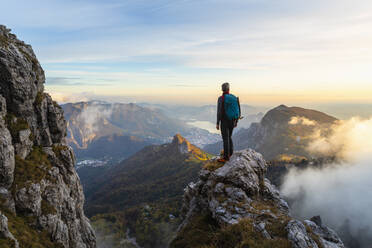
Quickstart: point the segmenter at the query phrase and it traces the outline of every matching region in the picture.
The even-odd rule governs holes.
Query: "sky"
[[[231,0],[227,1],[217,0],[132,0],[99,0],[30,1],[20,0],[6,1],[0,0],[2,8],[0,23],[6,25],[21,39],[32,45],[35,52],[46,73],[46,91],[60,102],[96,99],[129,102],[168,102],[195,105],[215,102],[223,82],[230,82],[232,92],[239,96],[242,102],[255,105],[345,103],[372,103],[372,1],[364,0]]]

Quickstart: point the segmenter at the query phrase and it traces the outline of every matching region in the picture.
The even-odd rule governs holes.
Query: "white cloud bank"
[[[370,211],[372,204],[372,119],[364,120],[353,118],[351,120],[345,121],[334,126],[332,134],[327,138],[323,137],[316,140],[310,144],[309,149],[319,154],[327,155],[336,154],[345,162],[338,164],[329,165],[322,168],[310,168],[303,170],[293,169],[287,174],[281,189],[281,193],[286,197],[294,201],[292,206],[292,210],[295,215],[304,218],[309,218],[315,215],[321,215],[325,223],[338,230],[342,229],[346,222],[349,222],[351,233],[355,238],[356,236],[361,247],[366,247],[372,240],[372,212]]]

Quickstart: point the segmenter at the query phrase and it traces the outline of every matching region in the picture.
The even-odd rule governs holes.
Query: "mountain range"
[[[203,121],[212,123],[214,127],[216,121],[216,117],[217,105],[192,106],[186,106],[178,105],[180,106],[158,104],[140,103],[138,105],[153,109],[158,109],[162,111],[167,115],[188,122],[199,121]],[[259,122],[268,108],[266,107],[253,106],[245,104],[241,104],[241,110],[243,118],[240,123],[240,127],[249,127],[250,124],[254,122]]]
[[[187,125],[184,121],[169,117],[162,112],[162,110],[143,107],[136,104],[109,103],[100,101],[91,101],[89,102],[67,103],[62,106],[67,123],[67,138],[68,142],[73,148],[77,156],[78,160],[89,158],[100,159],[104,157],[112,157],[121,160],[133,154],[149,144],[160,144],[170,141],[172,137],[175,133],[180,133],[186,137],[193,143],[199,146],[218,141],[219,135],[213,134],[205,130]]]

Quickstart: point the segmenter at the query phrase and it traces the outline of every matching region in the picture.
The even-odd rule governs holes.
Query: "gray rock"
[[[9,231],[8,224],[8,218],[0,212],[0,238],[3,238],[12,240],[14,243],[16,248],[19,248],[19,244],[17,240],[14,238],[13,234]]]
[[[31,132],[29,129],[25,129],[20,131],[18,136],[19,138],[19,143],[16,143],[15,146],[15,150],[16,154],[20,156],[24,160],[31,151],[33,146],[33,142],[30,139]]]
[[[14,150],[10,133],[5,124],[4,118],[6,114],[6,105],[5,98],[0,95],[0,152],[0,187],[10,188],[14,178],[14,169],[15,165]]]
[[[51,240],[67,248],[92,248],[96,247],[95,235],[91,226],[83,211],[84,199],[82,187],[78,176],[74,168],[75,160],[72,149],[65,144],[66,124],[61,107],[47,94],[43,92],[45,78],[44,73],[31,47],[20,40],[3,26],[0,26],[0,34],[1,38],[0,47],[0,198],[2,206],[8,208],[16,214],[21,213],[34,217],[35,223],[40,229],[45,230],[50,234]],[[18,160],[29,159],[27,156],[36,146],[40,146],[48,161],[41,164],[36,164],[39,176],[30,176],[28,182],[14,182],[14,174],[18,167],[14,160],[16,155]],[[10,192],[10,188],[14,192],[14,196]],[[28,164],[22,163],[22,167]]]
[[[280,222],[284,224],[289,220],[288,224],[283,229],[288,233],[287,237],[294,248],[318,248],[317,244],[311,237],[317,237],[317,241],[321,242],[325,248],[344,248],[343,244],[336,234],[331,230],[323,226],[318,226],[309,220],[304,223],[309,226],[312,233],[307,233],[307,230],[303,222],[291,218],[289,211],[288,204],[282,199],[278,190],[264,177],[267,167],[266,163],[262,156],[251,149],[244,150],[236,152],[226,164],[214,171],[207,171],[204,169],[199,173],[200,179],[195,183],[191,183],[185,188],[183,208],[183,212],[184,219],[178,230],[180,230],[189,224],[192,217],[202,214],[210,214],[221,226],[237,224],[243,219],[248,219],[253,222],[253,227],[267,239],[274,239],[276,234],[271,234],[266,227],[276,222]]]
[[[344,247],[343,243],[336,233],[336,232],[329,228],[321,224],[321,220],[320,216],[317,216],[310,219],[314,220],[318,222],[316,223],[310,220],[305,220],[304,223],[311,228],[311,229],[316,235],[320,237],[320,240],[324,248],[333,248]]]
[[[2,202],[2,206],[6,208],[11,211],[11,212],[16,213],[15,206],[15,204],[13,196],[9,190],[3,187],[0,187],[0,201]]]
[[[310,237],[309,236],[303,223],[297,220],[292,220],[287,224],[286,229],[288,233],[288,239],[292,244],[294,248],[306,248],[310,247],[314,248],[318,248],[318,246],[314,240]]]

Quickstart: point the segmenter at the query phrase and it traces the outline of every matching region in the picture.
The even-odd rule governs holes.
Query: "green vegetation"
[[[30,248],[60,248],[64,247],[60,244],[53,243],[50,238],[50,234],[45,231],[41,231],[37,230],[34,226],[34,218],[23,216],[17,216],[11,212],[6,209],[4,209],[0,206],[2,213],[7,216],[8,220],[8,224],[9,230],[19,242],[19,247]],[[0,239],[0,247],[14,247],[11,240],[5,239]]]
[[[319,236],[315,234],[311,228],[311,227],[306,224],[305,225],[306,230],[309,235],[315,242],[319,248],[324,248],[324,247],[321,241],[320,240]]]
[[[15,246],[15,241],[12,240],[8,238],[0,238],[0,247],[3,248],[14,248]]]
[[[29,126],[26,120],[23,120],[25,119],[15,117],[15,115],[8,113],[5,118],[6,123],[12,137],[13,141],[18,142],[19,138],[19,132],[22,130],[29,129]]]
[[[53,100],[52,102],[54,107],[59,109],[63,109],[62,108],[57,102]]]
[[[42,102],[43,101],[45,97],[44,93],[40,91],[40,92],[37,93],[34,104],[35,104],[35,105],[40,107]]]
[[[122,247],[119,245],[128,240],[127,231],[130,231],[129,235],[132,237],[136,237],[136,242],[142,247],[148,248],[161,247],[166,247],[170,240],[173,236],[180,222],[179,213],[180,206],[176,203],[173,207],[171,203],[159,203],[147,205],[127,209],[113,213],[103,214],[99,214],[91,218],[92,224],[98,236],[98,244],[101,243],[110,244],[111,248]],[[129,244],[125,247],[131,247]],[[171,213],[173,217],[169,217]]]
[[[253,208],[252,213],[257,214],[256,220],[259,222],[264,220],[266,224],[265,228],[272,238],[273,239],[266,239],[259,231],[254,228],[253,220],[249,218],[241,220],[239,223],[232,225],[221,226],[208,214],[194,216],[186,226],[181,230],[176,238],[172,242],[170,246],[172,248],[215,248],[232,247],[240,248],[244,247],[255,248],[270,248],[274,247],[279,248],[290,248],[291,246],[287,238],[287,232],[285,228],[289,222],[290,218],[285,214],[278,212],[272,202],[255,199],[251,205]],[[276,217],[269,214],[262,214],[262,210],[268,210],[272,213],[274,213]]]
[[[127,238],[126,234],[125,221],[124,217],[119,213],[115,214],[101,214],[96,216],[91,219],[91,223],[96,233],[97,237],[97,244],[100,245],[101,243],[108,244],[112,247],[119,247],[123,240]]]
[[[272,224],[266,226],[267,231],[274,239],[267,239],[263,237],[261,233],[256,230],[251,219],[245,219],[236,224],[222,227],[217,224],[211,216],[206,215],[202,216],[195,216],[187,226],[183,228],[175,240],[173,240],[170,246],[172,248],[216,248],[224,247],[249,248],[270,248],[274,247],[279,248],[291,248],[291,243],[287,240],[285,230],[285,226],[287,222],[280,222],[280,220],[273,220]]]
[[[216,161],[208,161],[208,163],[207,161],[203,167],[204,168],[210,171],[214,171],[223,166],[224,164],[225,163],[221,163]]]
[[[117,219],[121,221],[123,225],[121,226],[123,233],[130,229],[130,236],[136,238],[137,242],[141,247],[150,248],[165,247],[173,236],[180,222],[180,211],[182,207],[183,191],[187,184],[197,180],[199,171],[210,156],[195,147],[189,147],[192,151],[188,154],[184,154],[179,151],[178,145],[172,144],[167,145],[151,146],[145,148],[140,152],[109,170],[92,182],[85,188],[85,192],[87,201],[86,208],[86,214],[96,221],[107,215],[118,215]]]
[[[53,145],[53,148],[52,146],[53,151],[57,157],[61,159],[62,157],[62,153],[60,152],[65,151],[69,151],[68,147],[64,145]]]
[[[10,43],[8,38],[2,35],[0,35],[0,46],[6,48],[9,46],[9,42]]]
[[[28,186],[32,183],[36,183],[41,181],[42,179],[47,178],[51,180],[49,177],[48,170],[52,167],[50,162],[47,157],[47,155],[43,152],[41,147],[35,146],[29,155],[24,159],[16,155],[15,160],[14,182],[12,186],[13,193],[22,188]]]
[[[41,205],[41,210],[43,215],[45,215],[52,214],[52,215],[57,213],[57,212],[54,206],[51,205],[47,200],[43,199],[42,198]]]

